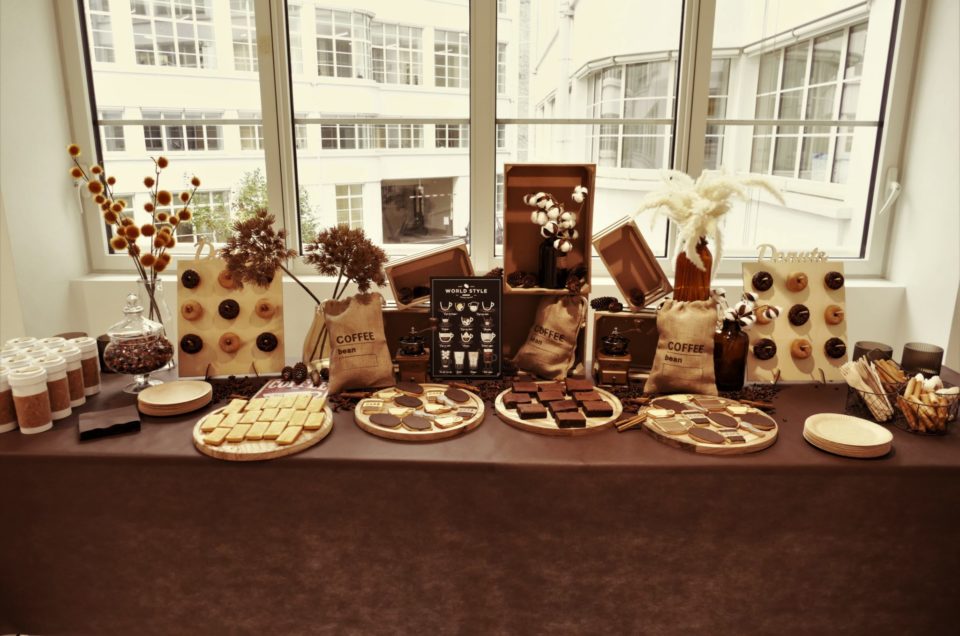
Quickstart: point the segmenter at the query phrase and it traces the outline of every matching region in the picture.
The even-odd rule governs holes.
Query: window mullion
[[[679,64],[679,86],[676,122],[674,167],[696,177],[703,170],[704,142],[709,95],[709,83],[712,55],[713,32],[716,0],[687,0],[684,5],[682,49]]]
[[[496,138],[495,122],[496,114],[496,90],[497,10],[496,3],[473,1],[470,5],[469,88],[470,110],[470,228],[471,256],[478,271],[483,272],[490,268],[494,257],[495,241],[495,188]]]

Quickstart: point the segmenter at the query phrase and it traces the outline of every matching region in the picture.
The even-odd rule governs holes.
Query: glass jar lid
[[[131,292],[126,299],[126,303],[123,310],[124,318],[119,322],[110,327],[106,332],[113,342],[161,335],[163,328],[161,324],[143,316],[143,308],[137,294]]]

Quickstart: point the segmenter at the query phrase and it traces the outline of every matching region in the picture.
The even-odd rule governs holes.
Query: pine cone
[[[525,273],[521,271],[515,271],[510,274],[507,278],[507,283],[512,287],[518,287],[522,286],[523,281]]]
[[[306,381],[309,375],[308,369],[304,363],[298,361],[293,368],[292,373],[292,378],[295,383],[300,384]]]
[[[612,312],[618,312],[623,311],[624,307],[622,303],[617,300],[615,300],[608,305],[607,311]]]
[[[523,276],[522,283],[522,287],[527,288],[533,288],[538,286],[538,279],[534,274],[528,273]]]
[[[327,381],[328,379],[329,381],[329,367],[325,367],[321,369],[320,374],[323,380]]]
[[[503,278],[503,268],[498,267],[491,270],[484,275],[485,278]]]
[[[637,289],[635,289],[630,292],[630,300],[633,305],[641,307],[645,305],[645,296],[643,292]]]
[[[618,302],[616,298],[607,296],[603,296],[592,299],[590,304],[593,309],[597,311],[606,311],[610,307],[613,302]]]
[[[293,368],[289,366],[285,366],[281,371],[281,379],[284,381],[290,381],[293,377]]]

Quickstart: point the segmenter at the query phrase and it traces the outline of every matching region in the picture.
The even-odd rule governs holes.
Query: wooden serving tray
[[[194,445],[199,452],[214,458],[229,461],[259,461],[279,458],[300,452],[322,441],[333,430],[333,413],[327,405],[324,409],[324,424],[319,430],[303,430],[295,443],[286,446],[280,445],[272,440],[246,441],[235,443],[225,441],[219,446],[212,446],[205,444],[203,440],[204,434],[200,429],[205,417],[221,412],[224,407],[215,410],[199,420],[194,427],[192,436]]]
[[[747,442],[736,444],[731,443],[715,444],[708,443],[692,438],[688,434],[672,435],[665,434],[656,427],[649,417],[643,424],[644,429],[659,442],[684,450],[701,454],[716,455],[740,455],[760,451],[774,444],[777,438],[779,428],[775,419],[767,415],[768,419],[773,423],[774,427],[771,431],[763,431],[763,437],[758,437],[741,428],[736,431],[745,438]],[[690,394],[676,394],[654,398],[649,406],[656,407],[658,400],[670,399],[682,402],[698,398],[718,400],[728,405],[741,405],[736,401],[720,397]],[[710,430],[719,431],[718,427],[710,425]],[[756,409],[751,410],[761,412]]]
[[[586,417],[586,426],[582,428],[559,428],[549,409],[545,418],[525,420],[521,419],[514,411],[505,408],[503,404],[503,397],[512,390],[508,389],[498,395],[494,403],[497,416],[506,423],[523,430],[549,436],[580,436],[595,433],[611,428],[623,412],[622,402],[609,392],[599,387],[593,388],[605,401],[613,406],[613,414],[610,418]]]
[[[371,414],[362,413],[362,407],[370,399],[383,399],[378,396],[395,389],[391,387],[374,393],[370,398],[362,400],[357,404],[354,410],[354,418],[357,425],[366,432],[376,436],[399,441],[422,442],[441,440],[460,435],[477,427],[483,421],[485,410],[483,400],[471,391],[465,391],[470,397],[470,401],[458,406],[477,408],[476,415],[450,428],[443,429],[433,425],[429,431],[411,431],[401,426],[395,429],[384,428],[373,424],[370,420]],[[445,391],[449,388],[446,384],[427,383],[421,385],[424,390],[424,396],[417,396],[424,400],[428,391],[435,390]]]

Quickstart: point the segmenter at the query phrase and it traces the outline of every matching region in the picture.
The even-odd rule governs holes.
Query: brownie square
[[[613,415],[613,406],[604,401],[587,401],[581,405],[585,413],[589,417],[609,417]]]
[[[552,401],[547,404],[548,411],[555,415],[560,412],[577,411],[579,406],[573,400],[565,399],[563,400]]]
[[[535,403],[528,404],[518,404],[517,409],[520,419],[534,419],[545,418],[547,414],[546,408],[543,405]]]
[[[527,381],[514,381],[512,385],[512,391],[515,393],[524,393],[531,394],[537,392],[537,385],[535,382]]]
[[[568,392],[572,392],[591,391],[595,388],[594,384],[591,380],[583,378],[567,378],[565,381],[566,388]]]
[[[595,391],[588,391],[586,392],[577,392],[573,394],[573,397],[576,402],[581,405],[585,402],[591,402],[602,401],[601,395]]]
[[[586,424],[585,417],[577,411],[571,411],[569,412],[563,412],[556,414],[555,419],[559,428],[585,428]]]
[[[512,392],[505,395],[502,400],[505,408],[510,409],[515,409],[518,404],[527,404],[531,402],[531,395],[524,393],[512,393]]]
[[[538,393],[553,392],[565,393],[565,387],[563,383],[557,382],[546,382],[538,385],[537,389]]]
[[[566,397],[564,393],[559,391],[550,391],[548,392],[540,392],[537,394],[537,398],[540,402],[545,404],[553,401],[562,400]]]

